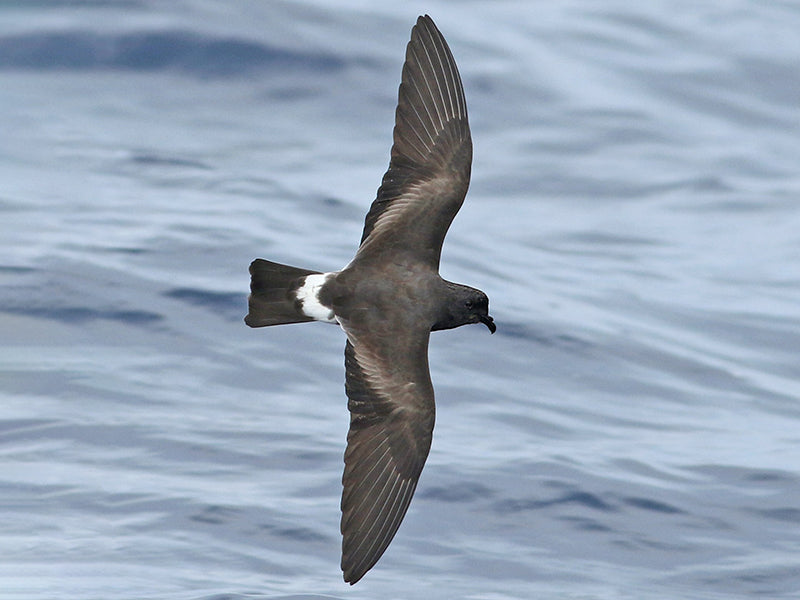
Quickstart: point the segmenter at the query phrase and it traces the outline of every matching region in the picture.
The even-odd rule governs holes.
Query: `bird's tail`
[[[244,320],[249,327],[261,327],[275,325],[310,321],[315,320],[303,313],[294,293],[303,283],[305,277],[320,272],[280,264],[261,259],[256,259],[251,264],[249,269],[251,276],[251,293],[248,300],[249,311]]]

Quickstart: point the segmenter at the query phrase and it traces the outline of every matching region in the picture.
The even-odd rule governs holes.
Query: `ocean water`
[[[411,598],[415,600],[800,598],[800,9],[796,2],[477,2],[375,3],[361,2],[54,1],[0,3],[0,599]],[[499,331],[491,337],[482,325],[433,334],[430,354],[438,408],[433,448],[410,511],[388,551],[363,581],[351,588],[340,580],[339,484],[347,424],[341,330],[321,323],[252,330],[244,326],[249,263],[255,256],[326,271],[342,267],[355,252],[365,214],[386,167],[404,46],[418,13],[430,13],[450,43],[464,79],[475,146],[472,189],[444,244],[442,274],[487,291]]]

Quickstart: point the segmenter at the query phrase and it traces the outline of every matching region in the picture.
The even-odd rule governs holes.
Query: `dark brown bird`
[[[464,200],[470,180],[472,147],[463,87],[451,51],[430,16],[420,17],[412,30],[402,74],[389,167],[366,218],[361,244],[353,260],[340,272],[322,273],[257,259],[250,265],[251,289],[246,324],[256,327],[316,320],[339,324],[348,336],[345,350],[346,390],[351,418],[344,461],[341,532],[343,537],[341,566],[345,581],[354,584],[377,562],[394,536],[408,508],[430,448],[435,415],[434,396],[427,359],[429,332],[482,322],[494,333],[495,325],[488,313],[488,297],[480,290],[443,280],[438,272],[441,251],[446,232]]]

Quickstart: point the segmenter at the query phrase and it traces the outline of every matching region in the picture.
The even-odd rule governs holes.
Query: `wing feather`
[[[390,164],[366,219],[360,248],[355,260],[366,260],[388,249],[400,247],[417,254],[417,259],[437,268],[445,234],[464,200],[469,184],[472,154],[472,147],[462,81],[448,45],[429,16],[419,17],[409,41],[398,98]]]
[[[349,330],[345,352],[346,386],[351,419],[343,478],[342,511],[342,565],[345,581],[355,583],[377,562],[393,538],[406,513],[430,448],[435,413],[433,394],[427,363],[427,345],[429,332],[421,331],[407,348],[391,348],[392,353],[399,353],[405,359],[394,361],[372,349],[368,335],[357,336]]]

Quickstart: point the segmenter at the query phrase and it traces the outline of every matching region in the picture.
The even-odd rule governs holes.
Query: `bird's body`
[[[437,271],[445,234],[463,202],[469,184],[472,148],[461,78],[448,46],[429,16],[419,17],[408,44],[397,108],[390,165],[366,218],[362,241],[354,259],[340,272],[322,273],[257,259],[250,265],[251,289],[246,324],[256,327],[316,320],[339,324],[348,336],[345,350],[346,388],[351,419],[346,451],[342,501],[342,565],[345,581],[355,583],[376,563],[392,539],[404,517],[430,448],[435,415],[434,395],[427,355],[430,332],[482,321],[493,333],[496,327],[488,313],[488,299],[482,291],[442,279]]]

